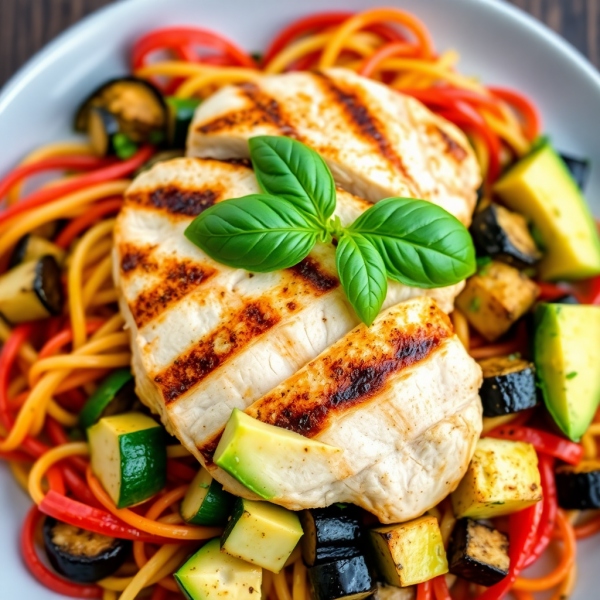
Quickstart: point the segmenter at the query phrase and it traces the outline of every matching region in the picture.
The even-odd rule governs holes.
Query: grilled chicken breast
[[[393,196],[421,198],[436,203],[468,225],[476,202],[476,191],[481,182],[479,168],[470,145],[462,132],[449,122],[435,115],[415,99],[399,94],[387,86],[359,76],[346,69],[333,69],[320,73],[299,72],[263,77],[255,83],[243,83],[223,88],[201,104],[195,116],[188,139],[188,155],[224,159],[249,157],[247,138],[258,135],[284,135],[298,139],[318,151],[327,162],[338,184],[344,189],[372,202]]]
[[[360,322],[344,295],[336,274],[334,247],[320,244],[297,267],[269,274],[254,274],[217,264],[184,237],[184,231],[194,217],[217,201],[258,192],[258,185],[251,169],[243,165],[204,159],[187,158],[161,163],[139,176],[129,189],[115,229],[114,277],[121,292],[120,306],[131,334],[134,373],[139,397],[162,418],[166,428],[203,462],[202,448],[220,432],[234,408],[246,409],[353,329]],[[436,299],[443,309],[449,312],[462,284],[441,289],[421,290],[390,282],[385,307],[422,294]],[[370,205],[363,200],[339,190],[336,213],[344,223],[352,220]]]
[[[284,492],[270,500],[293,510],[330,505],[336,502],[348,502],[361,506],[374,514],[384,523],[404,521],[420,515],[452,492],[466,471],[481,431],[481,405],[478,393],[482,378],[480,369],[454,334],[449,320],[432,299],[421,297],[394,306],[379,316],[370,328],[360,325],[246,410],[252,417],[342,449],[343,454],[332,457],[329,471],[324,477],[321,464],[312,466],[310,454],[301,467],[286,475]],[[213,476],[238,495],[244,495],[248,491],[209,462],[210,453],[216,446],[217,438],[200,449]],[[319,470],[319,478],[314,477],[315,467]]]

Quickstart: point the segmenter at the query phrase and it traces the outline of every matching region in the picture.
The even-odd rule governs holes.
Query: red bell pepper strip
[[[510,544],[509,548],[510,566],[508,575],[498,583],[490,587],[483,593],[478,596],[476,600],[500,600],[508,594],[516,579],[523,569],[524,565],[534,546],[542,513],[542,503],[538,502],[534,505],[521,511],[511,514],[509,520],[509,534]]]
[[[431,581],[427,581],[417,585],[417,589],[416,600],[432,600],[432,590]]]
[[[43,515],[35,505],[30,510],[26,518],[21,534],[21,550],[24,561],[28,569],[35,578],[45,587],[61,595],[76,598],[102,598],[103,591],[98,585],[84,585],[71,582],[56,575],[51,571],[42,563],[37,554],[34,541],[36,528],[38,523]]]
[[[179,49],[183,47],[198,46],[207,47],[222,52],[232,58],[237,65],[253,69],[259,68],[253,58],[235,44],[223,36],[211,31],[197,28],[183,27],[171,27],[153,31],[139,39],[134,45],[132,57],[133,69],[136,70],[144,66],[146,57],[151,53],[157,50],[170,49]]]
[[[126,539],[160,545],[173,542],[169,539],[149,534],[128,525],[107,512],[82,503],[50,490],[39,506],[39,510],[45,514],[80,528],[97,533],[122,539]]]
[[[583,447],[579,444],[570,441],[553,434],[529,427],[521,426],[513,426],[509,425],[499,427],[489,432],[486,436],[502,439],[527,442],[533,445],[536,451],[552,456],[573,465],[577,465],[581,460],[583,456]]]
[[[0,224],[4,223],[11,218],[18,214],[53,201],[66,195],[97,184],[121,178],[131,174],[145,163],[153,154],[155,150],[150,145],[141,148],[132,158],[109,165],[73,179],[62,184],[40,190],[8,208],[0,214]]]
[[[534,103],[525,96],[513,90],[496,87],[490,87],[489,90],[493,95],[517,109],[524,119],[524,123],[523,127],[526,137],[531,141],[538,137],[541,130],[541,120],[539,112]]]
[[[437,600],[453,600],[449,592],[444,575],[442,575],[435,578],[431,581],[435,598]]]
[[[524,568],[531,566],[544,552],[552,539],[558,508],[556,486],[554,474],[554,459],[550,456],[543,454],[539,454],[539,467],[543,496],[543,509],[539,529],[537,533],[537,541],[532,551],[525,561]]]

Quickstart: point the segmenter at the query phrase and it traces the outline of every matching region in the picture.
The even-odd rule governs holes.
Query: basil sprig
[[[475,253],[471,237],[466,228],[453,216],[438,206],[426,201],[406,198],[389,198],[372,206],[348,227],[343,227],[338,217],[332,218],[336,204],[336,190],[332,175],[319,154],[298,141],[284,137],[259,136],[250,139],[250,153],[257,179],[264,194],[257,194],[221,202],[201,213],[185,231],[186,237],[216,261],[229,266],[255,272],[269,272],[294,266],[306,257],[317,242],[337,241],[336,262],[340,281],[350,302],[361,320],[369,326],[379,312],[386,295],[388,278],[410,286],[422,288],[442,287],[455,284],[472,275],[476,269]]]

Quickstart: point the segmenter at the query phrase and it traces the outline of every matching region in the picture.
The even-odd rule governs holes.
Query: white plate
[[[438,49],[456,48],[462,53],[461,72],[479,76],[485,82],[510,86],[529,94],[541,108],[546,130],[561,150],[593,159],[593,170],[587,196],[600,215],[600,118],[600,77],[593,67],[565,42],[522,12],[494,0],[262,0],[126,0],[96,13],[62,35],[32,60],[5,88],[0,96],[0,174],[10,169],[27,152],[42,143],[69,136],[72,115],[83,97],[104,80],[127,72],[129,51],[134,40],[148,30],[168,25],[196,25],[222,32],[251,51],[263,49],[275,32],[295,18],[309,13],[332,9],[357,10],[383,5],[394,5],[411,11],[423,19],[431,31]],[[3,464],[0,468],[0,558],[0,599],[49,600],[59,598],[36,583],[23,568],[18,549],[18,535],[30,501],[16,486]],[[600,555],[600,538],[579,544],[580,581],[573,600],[589,600],[600,597],[594,582]]]

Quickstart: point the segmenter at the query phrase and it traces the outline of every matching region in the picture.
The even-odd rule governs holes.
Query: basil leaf
[[[362,235],[344,231],[339,239],[336,254],[336,260],[339,277],[346,294],[355,311],[365,324],[371,325],[380,310],[387,293],[387,276],[384,263],[376,248]]]
[[[216,204],[199,215],[186,229],[185,236],[213,259],[218,262],[234,268],[240,268],[254,272],[269,272],[294,266],[307,256],[315,244],[318,233],[307,217],[287,201],[264,195],[251,195],[245,197],[224,201]]]
[[[320,155],[302,143],[287,137],[258,136],[249,139],[250,152],[256,176],[261,188],[265,193],[284,198],[323,225],[334,212],[336,204],[336,191],[334,181],[329,169]]]
[[[466,228],[453,216],[437,205],[421,200],[402,198],[389,198],[376,204],[365,212],[349,227],[349,231],[360,233],[376,247],[384,262],[389,277],[404,284],[421,288],[431,288],[450,285],[460,282],[474,273],[476,269],[475,252],[471,236]]]

